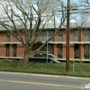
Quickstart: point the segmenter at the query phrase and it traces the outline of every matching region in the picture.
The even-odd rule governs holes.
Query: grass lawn
[[[6,71],[19,72],[34,73],[45,74],[60,75],[74,76],[85,77],[90,77],[90,64],[88,63],[89,64],[81,63],[75,63],[74,66],[74,72],[73,69],[73,65],[74,64],[70,63],[70,68],[69,72],[66,72],[66,64],[65,63],[57,64],[53,64],[39,63],[28,63],[27,68],[23,69],[19,66],[21,66],[21,63],[19,62],[14,62],[0,61],[0,71]]]

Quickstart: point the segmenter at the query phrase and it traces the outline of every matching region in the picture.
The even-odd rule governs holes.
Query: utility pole
[[[67,0],[67,21],[66,34],[66,71],[69,71],[69,37],[70,25],[70,0]]]

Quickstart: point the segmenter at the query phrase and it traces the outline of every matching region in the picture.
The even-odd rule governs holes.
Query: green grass
[[[80,63],[82,64],[78,63],[75,63],[74,69],[76,70],[73,72],[73,65],[74,64],[70,63],[70,68],[69,72],[66,72],[66,64],[65,63],[57,64],[52,64],[38,63],[28,63],[27,67],[24,69],[23,69],[19,66],[21,66],[21,63],[19,62],[14,62],[0,61],[0,71],[7,71],[18,72],[33,73],[47,74],[58,75],[62,75],[73,76],[86,77],[90,77],[90,64]]]

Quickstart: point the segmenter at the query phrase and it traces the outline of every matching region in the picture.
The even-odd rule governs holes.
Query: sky
[[[87,22],[89,20],[90,21],[88,18],[89,16],[88,14],[86,15],[87,14],[83,15],[79,13],[80,14],[75,13],[73,14],[71,14],[70,17],[71,17],[70,21],[73,23],[79,22],[80,21],[84,22],[86,18],[87,19],[88,19]],[[76,4],[80,4],[80,1],[82,0],[70,0],[71,5],[75,6]],[[64,3],[66,7],[67,5],[67,0],[62,0]],[[56,17],[57,24],[60,20],[59,17]],[[0,14],[1,17],[3,13],[4,16],[3,10],[1,10],[1,16]],[[49,21],[49,23],[52,23],[52,21]],[[1,6],[0,8],[1,9]],[[19,12],[18,11],[18,13],[19,13]]]

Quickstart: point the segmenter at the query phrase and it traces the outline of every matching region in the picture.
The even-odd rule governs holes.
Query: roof
[[[70,23],[70,28],[72,29],[73,28],[77,28],[75,29],[80,28],[90,28],[90,22],[84,22],[81,26],[81,23],[79,22],[72,22],[74,23]],[[54,24],[52,23],[48,23],[45,25],[45,29],[54,29]],[[6,31],[6,29],[2,26],[0,24],[0,31]],[[20,29],[24,29],[24,26],[22,25],[18,25],[16,26]],[[63,24],[61,28],[64,29],[66,28],[66,24]],[[56,27],[58,28],[59,27],[59,23],[56,23]],[[29,26],[30,26],[28,23],[27,27],[29,30]],[[44,26],[43,25],[42,23],[40,27]],[[34,26],[36,24],[33,24],[33,28]]]

